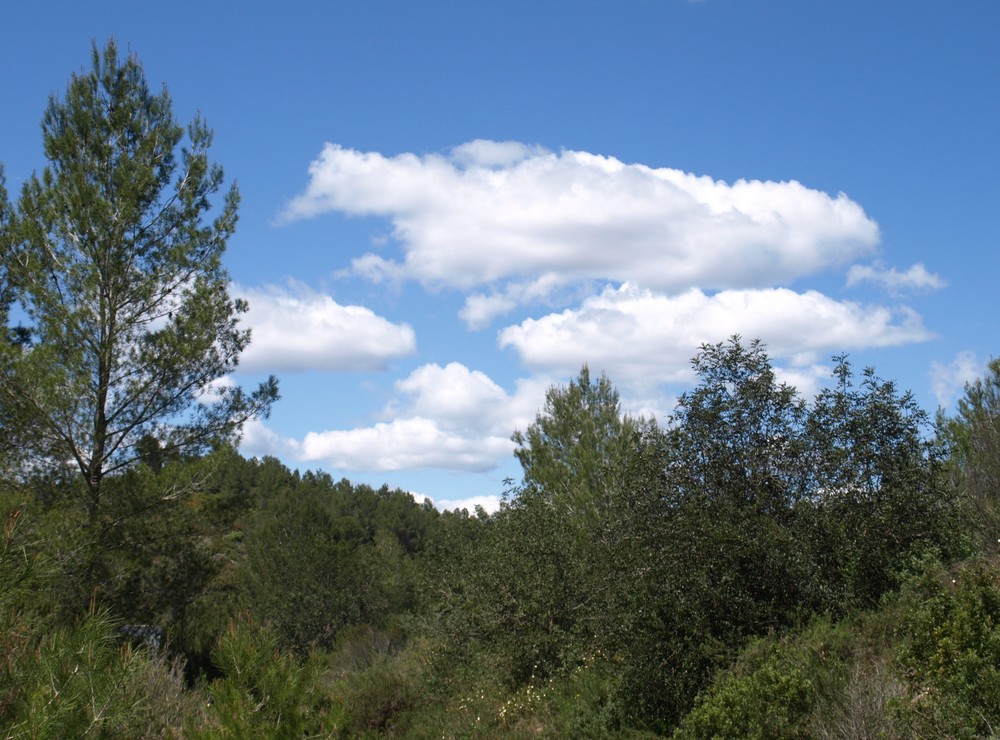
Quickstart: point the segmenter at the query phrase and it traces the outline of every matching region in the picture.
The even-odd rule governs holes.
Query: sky
[[[626,411],[667,420],[678,395],[693,386],[690,361],[703,343],[718,343],[735,334],[764,341],[780,378],[810,395],[823,386],[839,353],[912,391],[925,410],[948,409],[998,351],[998,166],[1000,162],[1000,4],[993,0],[503,0],[382,0],[281,3],[178,0],[168,3],[41,1],[8,4],[0,31],[0,154],[11,193],[44,164],[39,124],[50,94],[62,95],[71,74],[89,67],[91,45],[113,39],[139,57],[154,88],[166,84],[180,122],[201,114],[216,134],[211,154],[242,193],[239,225],[225,252],[233,294],[248,299],[253,342],[230,381],[251,386],[273,372],[283,395],[268,419],[247,426],[240,450],[247,456],[274,455],[290,467],[409,490],[443,508],[496,507],[508,484],[519,477],[510,434],[532,423],[549,387],[569,382],[585,363],[614,382]]]

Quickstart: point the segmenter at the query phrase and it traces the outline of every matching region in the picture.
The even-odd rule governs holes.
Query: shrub
[[[930,567],[911,584],[902,633],[911,637],[900,647],[898,661],[909,691],[908,701],[895,702],[895,714],[901,729],[910,734],[958,737],[979,737],[993,734],[1000,725],[1000,574],[993,563],[977,560],[950,573],[939,567]]]

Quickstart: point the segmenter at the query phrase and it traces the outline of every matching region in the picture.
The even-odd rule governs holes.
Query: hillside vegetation
[[[775,381],[762,345],[734,340],[705,348],[693,361],[701,379],[664,425],[621,415],[612,383],[583,371],[571,385],[550,389],[545,409],[516,440],[525,475],[496,514],[439,511],[401,491],[356,486],[320,473],[291,471],[274,459],[246,460],[225,445],[203,455],[149,458],[104,482],[110,504],[95,527],[87,527],[86,487],[74,477],[49,474],[5,480],[2,491],[0,718],[11,736],[69,736],[96,731],[104,736],[542,736],[815,737],[988,735],[1000,715],[1000,578],[995,565],[996,501],[986,481],[995,474],[997,364],[989,379],[969,387],[955,419],[940,419],[935,430],[908,396],[868,371],[858,379],[842,357],[830,388],[808,402]],[[139,624],[161,627],[167,640],[162,650],[123,640],[120,627]]]

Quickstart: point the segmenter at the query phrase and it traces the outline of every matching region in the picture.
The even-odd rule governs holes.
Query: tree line
[[[113,42],[92,51],[91,68],[72,77],[64,97],[52,97],[42,123],[47,166],[11,201],[0,174],[0,517],[0,725],[15,736],[202,737],[400,736],[711,737],[984,736],[1000,718],[1000,580],[997,576],[1000,362],[967,388],[954,416],[932,418],[897,384],[838,355],[828,386],[810,399],[777,379],[764,344],[736,337],[702,346],[691,362],[698,381],[663,421],[625,416],[612,381],[585,368],[568,385],[551,388],[534,422],[512,436],[524,476],[506,489],[499,512],[439,511],[405,493],[293,470],[274,459],[244,459],[234,449],[244,422],[266,416],[279,394],[274,377],[248,392],[225,381],[252,337],[238,322],[247,305],[229,297],[222,256],[237,221],[238,193],[208,156],[212,131],[198,118],[184,130],[174,119],[167,92],[152,92],[134,54],[121,59]],[[129,639],[139,627],[162,630],[164,648]]]

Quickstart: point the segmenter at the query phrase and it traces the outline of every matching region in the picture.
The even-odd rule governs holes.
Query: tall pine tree
[[[174,120],[169,94],[151,92],[142,67],[134,54],[121,60],[113,40],[103,50],[94,45],[91,70],[72,76],[64,98],[52,97],[42,120],[44,151],[49,165],[28,180],[2,229],[6,267],[16,303],[30,332],[21,342],[5,340],[0,368],[0,396],[8,412],[30,420],[54,464],[72,463],[86,485],[88,519],[93,525],[101,510],[102,478],[133,464],[153,439],[160,448],[177,452],[196,451],[218,440],[233,439],[247,420],[267,414],[278,393],[273,376],[252,393],[217,381],[235,369],[251,333],[238,325],[247,304],[231,298],[221,256],[237,222],[238,190],[230,186],[217,209],[210,200],[223,187],[223,170],[207,157],[213,134],[198,117],[185,130]]]

